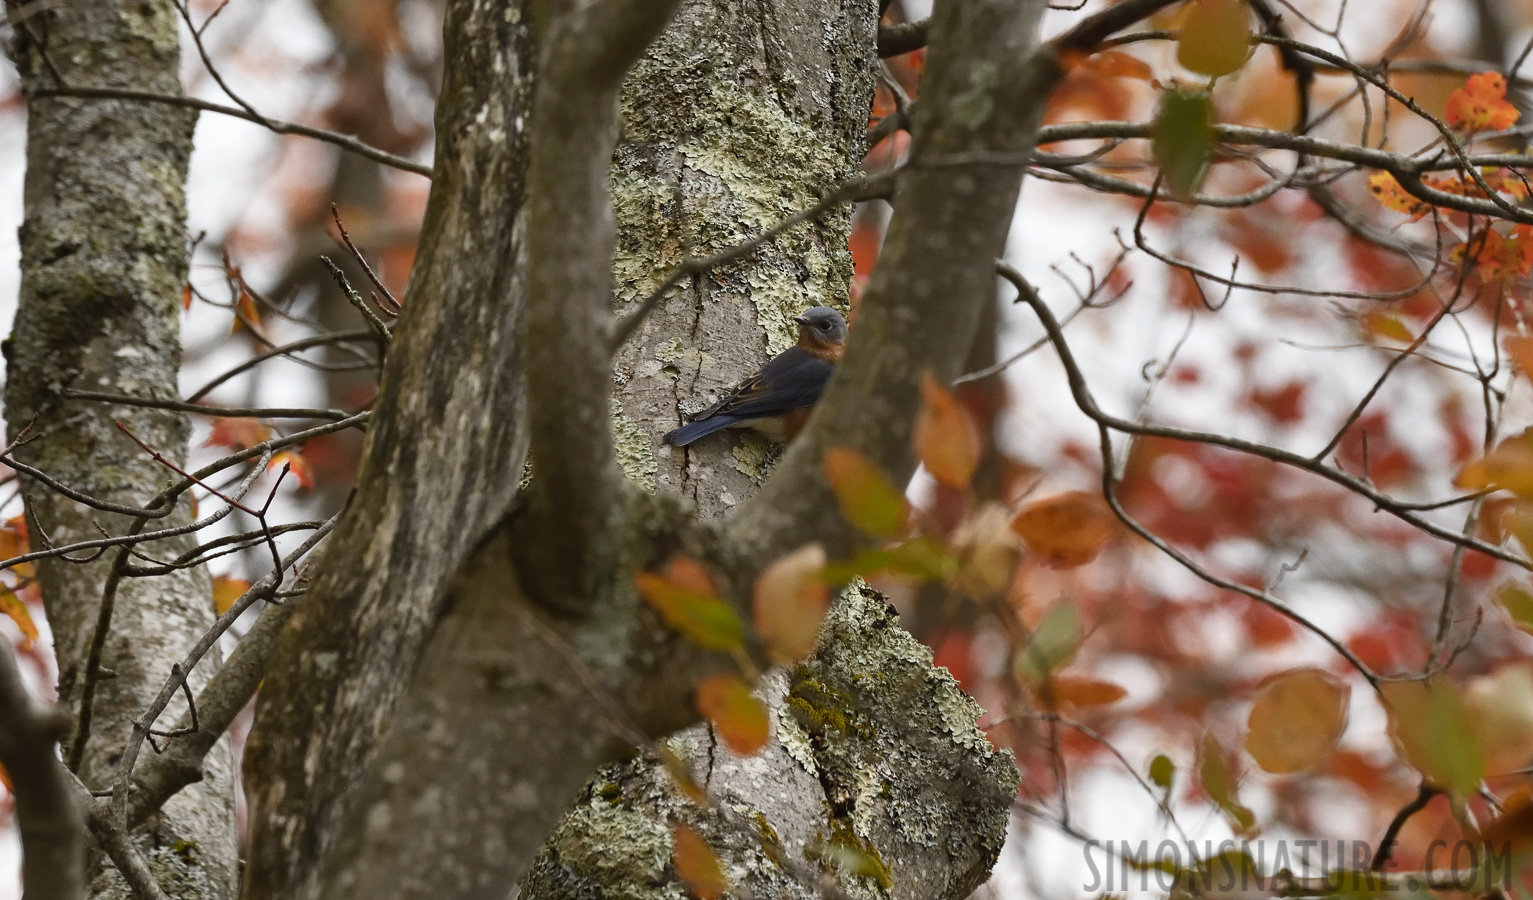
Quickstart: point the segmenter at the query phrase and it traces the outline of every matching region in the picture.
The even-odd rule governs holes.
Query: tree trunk
[[[16,450],[19,460],[96,500],[139,508],[176,476],[126,435],[124,429],[177,465],[184,461],[189,428],[185,415],[67,398],[70,389],[178,399],[180,301],[187,274],[184,184],[196,114],[189,109],[129,102],[30,97],[38,90],[64,83],[180,93],[178,15],[169,0],[76,4],[22,21],[13,53],[29,97],[20,305],[7,350],[6,418],[13,440],[30,424],[37,439]],[[214,620],[207,575],[201,567],[151,579],[112,576],[121,554],[111,550],[88,564],[49,559],[37,566],[59,661],[61,704],[76,714],[77,729],[66,745],[65,758],[89,787],[108,789],[136,718],[171,675],[171,667]],[[172,897],[223,897],[232,894],[236,861],[230,755],[225,741],[207,756],[204,780],[171,800],[144,832],[151,867]],[[134,519],[86,507],[29,478],[23,478],[33,545],[98,538],[97,525],[116,535],[127,532]],[[142,552],[172,558],[196,543],[189,535],[141,545]],[[184,496],[168,516],[149,520],[149,530],[189,523],[191,506]],[[95,896],[119,896],[127,889],[110,869],[92,885]],[[190,678],[194,689],[211,675],[212,659]],[[185,710],[178,702],[160,719],[165,728]]]
[[[331,541],[319,576],[293,617],[262,691],[246,762],[252,812],[245,897],[315,897],[318,861],[338,838],[349,795],[387,725],[440,611],[449,579],[476,543],[510,506],[525,457],[519,325],[523,303],[520,225],[526,165],[526,124],[532,60],[529,28],[514,6],[489,0],[450,3],[444,28],[449,51],[437,116],[436,174],[406,306],[398,325],[351,505]]]

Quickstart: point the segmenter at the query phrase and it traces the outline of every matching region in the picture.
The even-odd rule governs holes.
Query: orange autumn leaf
[[[1115,50],[1109,50],[1093,53],[1084,50],[1068,49],[1060,52],[1059,67],[1067,74],[1078,72],[1109,78],[1123,77],[1146,81],[1153,81],[1153,71],[1148,63],[1126,52]]]
[[[1350,688],[1335,676],[1317,668],[1301,668],[1282,673],[1263,688],[1249,714],[1245,748],[1263,770],[1276,774],[1290,774],[1310,768],[1326,758],[1335,747],[1346,727]]]
[[[711,722],[715,730],[732,752],[742,756],[749,756],[757,753],[765,744],[770,733],[768,713],[763,703],[752,694],[750,685],[737,675],[722,673],[705,677],[698,685],[695,698],[698,711]]]
[[[729,883],[717,856],[700,835],[687,825],[673,825],[673,863],[677,873],[691,895],[699,900],[716,900],[724,896],[729,887]]]
[[[1127,690],[1121,686],[1112,682],[1083,677],[1057,676],[1050,681],[1050,689],[1053,701],[1057,704],[1068,704],[1081,708],[1107,705],[1115,702],[1127,696]]]
[[[191,306],[193,298],[193,291],[192,287],[189,283],[184,286],[182,296],[182,307],[183,311],[189,310]]]
[[[269,473],[280,474],[286,466],[288,473],[285,480],[293,479],[301,490],[312,490],[315,484],[314,474],[312,468],[306,459],[299,453],[295,451],[282,451],[274,455],[266,468]]]
[[[1517,121],[1519,114],[1516,108],[1506,100],[1507,85],[1503,76],[1493,71],[1469,76],[1464,87],[1454,90],[1446,103],[1444,120],[1451,128],[1471,133],[1506,129]]]
[[[948,390],[928,371],[923,375],[922,386],[923,403],[915,426],[914,441],[917,453],[929,472],[939,483],[958,489],[966,489],[970,483],[982,450],[979,430],[954,394]]]
[[[1461,265],[1472,251],[1474,265],[1473,270],[1484,282],[1507,284],[1520,277],[1526,277],[1533,268],[1533,228],[1519,224],[1504,234],[1495,228],[1487,228],[1474,235],[1469,241],[1458,244],[1451,251],[1450,258]]]
[[[235,314],[230,333],[236,333],[247,327],[258,334],[261,332],[261,316],[254,297],[249,291],[242,289],[234,305]]]
[[[4,521],[0,526],[0,560],[13,558],[30,552],[30,546],[26,522],[24,513]]]
[[[39,638],[39,632],[24,602],[6,585],[0,583],[0,615],[10,618],[18,627],[23,637],[22,649],[30,649]]]
[[[757,634],[774,662],[792,662],[804,658],[814,649],[822,621],[829,605],[829,591],[823,577],[827,559],[824,549],[818,544],[808,544],[776,560],[765,568],[756,580],[753,593],[753,618]]]
[[[221,575],[214,577],[212,587],[212,596],[214,608],[217,615],[221,616],[231,608],[234,604],[252,586],[249,581]]]
[[[271,436],[271,428],[259,419],[240,417],[220,417],[214,422],[209,435],[203,446],[221,446],[236,450],[243,450],[269,440]]]
[[[1507,354],[1511,359],[1516,368],[1526,377],[1533,378],[1533,336],[1514,336],[1505,340],[1504,345]]]
[[[1050,567],[1063,568],[1079,566],[1091,561],[1114,532],[1112,514],[1098,496],[1083,492],[1070,492],[1028,504],[1013,518],[1012,527],[1034,554]]]
[[[710,579],[696,562],[680,555],[673,557],[664,574],[640,572],[634,576],[642,597],[666,620],[668,625],[696,644],[707,649],[729,651],[743,648],[745,631],[743,623],[732,607],[718,597]]]
[[[843,514],[847,521],[870,535],[877,537],[894,537],[904,530],[909,513],[909,506],[903,494],[877,466],[863,454],[848,448],[833,448],[826,451],[823,462],[825,472]]]
[[[1391,172],[1379,172],[1369,177],[1368,190],[1387,208],[1408,215],[1413,221],[1422,217],[1431,211],[1432,205],[1406,192]]]

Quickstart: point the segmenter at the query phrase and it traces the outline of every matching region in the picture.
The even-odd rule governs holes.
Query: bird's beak
[[[794,316],[791,320],[801,325],[807,326],[810,324],[806,317],[802,316]]]

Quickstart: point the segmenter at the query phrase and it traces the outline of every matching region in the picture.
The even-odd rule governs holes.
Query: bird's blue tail
[[[664,437],[664,441],[675,446],[685,446],[704,436],[729,427],[741,421],[740,417],[723,415],[689,423],[667,433]]]

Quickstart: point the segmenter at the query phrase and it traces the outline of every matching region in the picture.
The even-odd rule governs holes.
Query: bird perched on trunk
[[[848,328],[842,316],[832,309],[818,305],[793,318],[799,327],[798,343],[774,357],[761,369],[727,391],[716,403],[692,417],[692,422],[668,432],[663,440],[677,446],[685,446],[706,435],[727,428],[752,428],[777,441],[791,440],[803,426],[829,381],[842,354]]]

